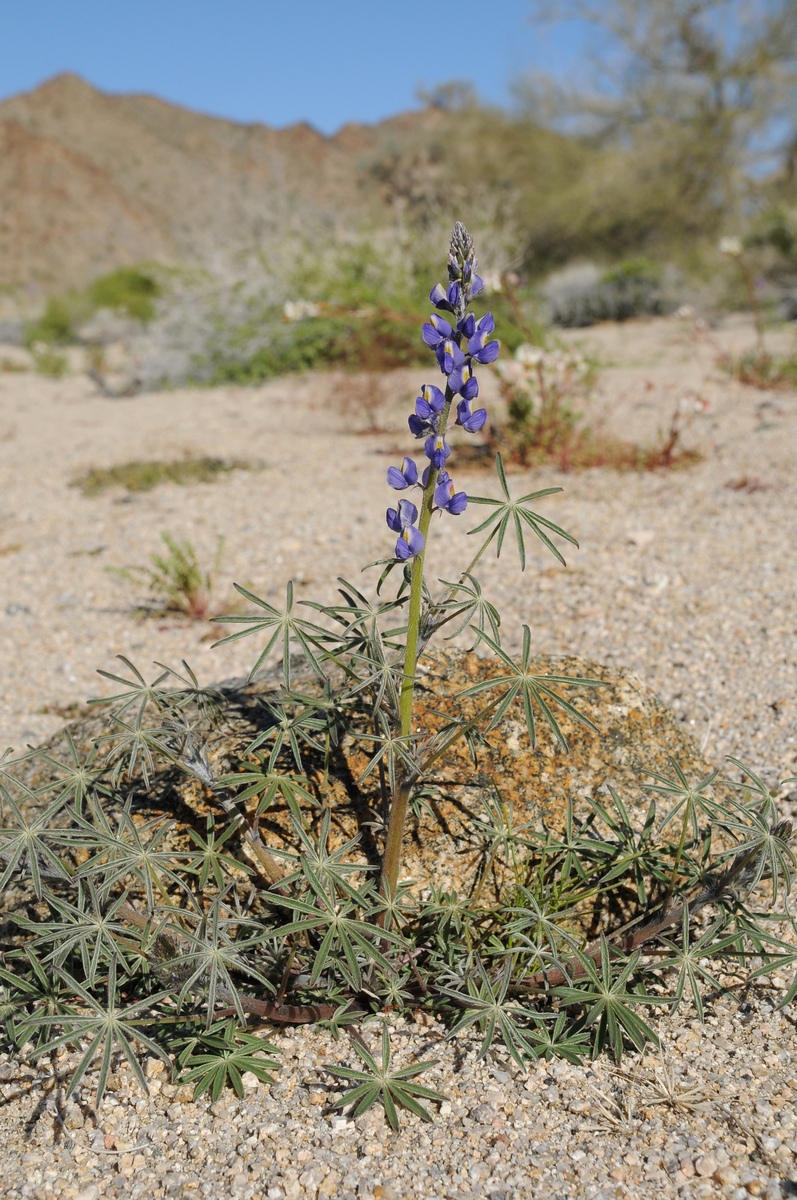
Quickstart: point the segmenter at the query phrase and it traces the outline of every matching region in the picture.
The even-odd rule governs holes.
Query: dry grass
[[[206,456],[197,458],[173,460],[135,461],[108,468],[93,468],[73,479],[70,486],[79,488],[84,496],[92,497],[119,486],[130,492],[145,492],[167,482],[184,486],[196,483],[212,482],[224,475],[236,470],[250,471],[263,469],[263,464],[236,459],[229,460]]]

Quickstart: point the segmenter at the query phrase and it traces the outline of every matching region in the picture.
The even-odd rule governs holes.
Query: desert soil
[[[450,1096],[429,1126],[409,1118],[400,1137],[391,1134],[377,1110],[356,1121],[326,1114],[322,1062],[346,1059],[348,1048],[312,1028],[276,1033],[283,1061],[276,1087],[249,1084],[245,1098],[193,1103],[151,1065],[150,1099],[119,1069],[112,1099],[95,1115],[88,1090],[62,1110],[46,1073],[0,1061],[0,1127],[7,1149],[7,1196],[32,1197],[197,1195],[414,1197],[731,1196],[797,1194],[796,1039],[793,1011],[777,1009],[777,986],[709,1001],[705,1026],[687,1009],[656,1020],[669,1049],[630,1057],[621,1074],[605,1059],[588,1068],[542,1062],[523,1075],[498,1052],[478,1061],[478,1042],[440,1043],[441,1030],[395,1021],[398,1055],[440,1059],[427,1081]],[[385,469],[412,449],[405,423],[423,373],[391,375],[374,435],[357,386],[319,374],[248,389],[179,390],[108,401],[79,373],[56,382],[9,370],[0,375],[0,744],[20,751],[53,735],[90,697],[110,692],[96,668],[115,671],[122,653],[146,672],[187,660],[204,684],[247,673],[258,650],[253,640],[213,649],[218,629],[173,615],[141,617],[134,608],[148,593],[118,578],[114,569],[143,564],[161,548],[160,531],[189,540],[209,566],[221,537],[225,547],[213,603],[218,611],[234,602],[233,580],[278,604],[292,578],[300,598],[332,599],[337,575],[358,581],[361,564],[390,554]],[[540,502],[540,511],[580,539],[564,569],[540,545],[521,575],[511,547],[480,571],[486,593],[501,611],[508,646],[519,645],[524,622],[539,653],[573,655],[630,669],[667,703],[714,765],[741,758],[773,786],[797,773],[797,393],[758,391],[735,382],[716,367],[717,347],[739,351],[753,344],[752,329],[737,321],[711,334],[674,317],[567,334],[603,363],[590,415],[621,436],[652,443],[680,404],[690,418],[682,440],[705,455],[697,466],[655,473],[521,471],[510,477],[515,494],[558,485],[565,491]],[[70,483],[89,467],[205,455],[249,460],[258,470],[233,472],[210,484],[84,496]],[[429,569],[447,580],[464,564],[470,513],[434,529]],[[456,452],[450,463],[458,488],[496,496],[495,477],[474,468],[456,470]],[[779,789],[785,814],[796,809],[797,782]],[[795,352],[794,331],[775,331],[772,346]],[[666,1103],[669,1072],[690,1094]],[[498,411],[497,390],[487,382],[487,401]]]

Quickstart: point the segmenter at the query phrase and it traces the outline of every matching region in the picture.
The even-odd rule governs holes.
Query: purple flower
[[[435,503],[439,509],[447,511],[453,515],[458,515],[467,507],[467,496],[465,492],[455,492],[453,482],[448,472],[442,471],[435,489],[434,498]]]
[[[463,319],[458,322],[457,328],[457,332],[461,334],[467,341],[473,336],[476,328],[475,319],[472,313],[467,313]]]
[[[387,481],[390,486],[396,490],[403,490],[416,484],[418,480],[418,472],[417,467],[412,459],[405,457],[401,468],[390,467],[387,472]]]
[[[461,304],[462,298],[461,287],[457,281],[449,283],[448,288],[444,290],[441,284],[438,283],[432,290],[429,297],[431,302],[438,308],[445,311],[456,312]]]
[[[394,552],[397,558],[404,561],[418,554],[424,549],[424,537],[415,526],[418,515],[418,510],[414,504],[406,500],[400,500],[397,509],[388,509],[386,514],[387,526],[399,534]]]
[[[448,379],[448,386],[454,394],[459,394],[467,400],[473,400],[479,393],[478,381],[473,374],[473,369],[471,360],[467,360],[452,372]]]
[[[453,337],[454,331],[450,323],[436,314],[430,314],[429,322],[422,325],[422,338],[426,345],[434,350],[444,339]]]
[[[465,362],[465,356],[455,341],[451,337],[440,341],[435,350],[435,354],[442,373],[448,376]]]
[[[415,437],[420,437],[437,431],[438,418],[445,405],[445,395],[440,389],[433,385],[424,385],[421,389],[421,394],[416,400],[415,413],[410,416],[408,420],[409,428]]]
[[[495,361],[498,356],[500,345],[497,341],[487,342],[487,338],[494,331],[495,323],[492,313],[488,312],[476,323],[474,333],[468,340],[468,353],[477,361],[481,363],[489,363]]]
[[[463,265],[462,274],[462,282],[469,299],[479,294],[484,289],[484,280],[477,274],[476,274],[472,263],[466,261]]]
[[[441,435],[427,437],[425,444],[425,452],[430,461],[432,466],[436,468],[443,468],[451,452],[450,448],[444,439]]]
[[[459,401],[457,408],[457,414],[456,423],[469,433],[474,433],[480,430],[485,424],[487,417],[486,409],[482,408],[472,412],[470,407],[470,403],[468,399],[464,398]]]

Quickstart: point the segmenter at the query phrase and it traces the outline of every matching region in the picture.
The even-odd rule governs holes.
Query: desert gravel
[[[322,1064],[352,1060],[349,1045],[311,1027],[267,1034],[283,1050],[277,1084],[268,1087],[247,1078],[247,1095],[194,1103],[151,1062],[149,1099],[121,1066],[100,1112],[92,1109],[91,1079],[68,1103],[50,1071],[0,1060],[0,1135],[6,1148],[3,1196],[72,1198],[181,1196],[418,1198],[731,1197],[797,1195],[797,1041],[794,1006],[779,1011],[778,981],[707,1002],[707,1022],[700,1026],[689,1009],[655,1019],[666,1048],[582,1067],[542,1062],[521,1075],[499,1050],[479,1062],[477,1041],[444,1042],[441,1028],[395,1020],[392,1044],[399,1060],[438,1059],[423,1080],[449,1097],[428,1125],[410,1116],[393,1135],[378,1109],[354,1121],[326,1107],[340,1092]],[[423,376],[416,372],[393,375],[380,415],[383,435],[367,434],[361,394],[327,375],[277,381],[258,388],[151,393],[124,401],[103,400],[82,374],[51,382],[29,373],[5,372],[0,380],[0,744],[21,750],[52,735],[91,696],[108,691],[95,672],[123,652],[140,666],[188,661],[206,684],[247,671],[257,648],[249,640],[212,650],[213,630],[178,618],[138,618],[132,606],[145,596],[107,570],[146,562],[164,531],[191,542],[209,564],[220,536],[226,540],[215,604],[230,604],[234,579],[276,603],[292,577],[302,598],[332,598],[337,574],[355,579],[362,563],[389,553],[384,471],[408,449],[404,420]],[[516,493],[556,485],[565,492],[541,502],[543,512],[580,538],[564,570],[535,548],[521,577],[510,549],[480,572],[487,593],[503,614],[508,643],[518,644],[523,621],[531,626],[535,649],[630,667],[673,708],[717,766],[731,753],[775,783],[797,774],[797,394],[759,392],[731,380],[716,367],[716,346],[747,347],[752,331],[736,322],[710,336],[688,321],[663,320],[597,328],[568,338],[596,351],[604,365],[595,409],[614,433],[651,442],[679,402],[691,417],[683,438],[706,455],[697,467],[653,474],[521,472],[510,479]],[[85,497],[69,484],[77,472],[126,462],[207,455],[252,460],[258,471],[233,473],[212,484]],[[467,554],[465,516],[432,543],[432,570],[451,579]],[[452,469],[460,488],[496,495],[490,474]],[[782,788],[784,812],[795,811],[797,782]],[[772,335],[794,353],[794,332]]]

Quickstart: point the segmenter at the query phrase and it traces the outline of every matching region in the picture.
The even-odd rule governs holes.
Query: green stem
[[[663,912],[666,912],[669,908],[674,892],[681,859],[685,846],[687,830],[690,818],[690,806],[688,802],[685,802],[684,811],[684,815],[679,843],[677,849],[667,893],[661,907]]]
[[[399,704],[399,718],[400,736],[408,737],[412,729],[412,713],[419,647],[421,614],[422,610],[424,567],[428,536],[434,504],[434,493],[439,474],[438,470],[431,469],[424,489],[418,528],[424,539],[424,548],[412,562],[410,596],[403,676]],[[382,893],[388,898],[394,896],[397,888],[406,815],[413,784],[403,780],[392,798],[382,870]],[[454,394],[446,387],[446,404],[442,410],[439,428],[444,438]]]

